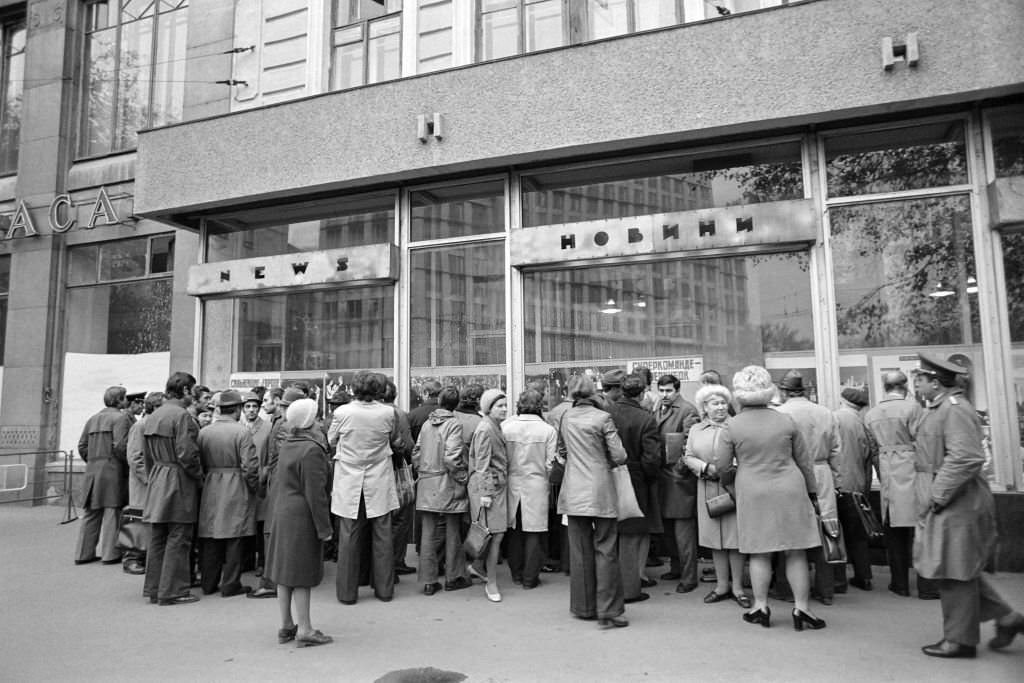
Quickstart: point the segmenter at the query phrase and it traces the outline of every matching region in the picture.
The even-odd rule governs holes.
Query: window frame
[[[172,246],[175,242],[176,234],[172,232],[144,236],[85,243],[68,247],[68,261],[70,262],[72,252],[76,250],[82,250],[92,247],[100,249],[104,246],[122,242],[126,242],[146,240],[146,271],[144,275],[121,278],[101,278],[102,266],[102,260],[97,257],[95,280],[87,282],[73,283],[69,281],[65,282],[65,286],[69,289],[73,289],[135,282],[165,278],[172,279],[174,275],[174,245],[169,251],[170,256],[167,270],[159,272],[152,272],[152,262],[154,250],[154,242],[170,237]],[[70,263],[66,273],[70,279]]]
[[[385,13],[377,16],[356,19],[348,23],[342,23],[338,15],[341,3],[336,0],[332,2],[328,43],[330,68],[328,79],[328,87],[330,92],[337,92],[402,78],[403,44],[403,3],[395,0],[385,0],[384,5]],[[398,22],[397,30],[386,35],[398,35],[397,56],[397,76],[370,81],[370,57],[371,25],[390,21],[397,18]],[[360,83],[344,86],[335,86],[335,76],[337,69],[336,50],[342,45],[354,45],[358,42],[361,46],[362,66]],[[361,36],[359,40],[342,43],[335,43],[335,37],[339,32],[359,26]],[[397,9],[387,10],[388,5],[397,5]]]
[[[26,17],[23,11],[0,13],[0,128],[5,127],[8,123],[6,119],[7,101],[9,94],[9,85],[11,80],[10,61],[15,55],[9,54],[8,46],[12,39],[12,35],[20,30],[25,32],[25,41],[27,46],[27,26]],[[18,125],[19,131],[14,150],[12,167],[6,167],[0,166],[0,176],[16,175],[18,171],[18,162],[20,154],[20,131],[22,119],[19,115]],[[24,60],[22,60],[22,73],[18,75],[17,81],[24,81]],[[25,55],[24,46],[20,54]],[[21,93],[25,93],[23,85]]]
[[[124,147],[119,146],[117,139],[122,118],[119,105],[122,75],[121,62],[122,39],[126,23],[149,22],[151,27],[151,37],[145,102],[146,118],[143,128],[153,126],[156,89],[160,47],[159,18],[190,9],[190,0],[177,0],[177,6],[169,9],[162,9],[164,0],[154,0],[152,15],[132,22],[125,22],[122,18],[123,5],[130,0],[89,0],[82,4],[81,63],[78,116],[78,139],[75,149],[77,159],[85,159],[130,152],[137,148],[137,144]],[[93,81],[88,77],[92,61],[90,53],[90,37],[97,32],[114,30],[112,85],[111,95],[112,109],[106,130],[110,137],[105,150],[91,151],[89,139],[89,88]],[[108,23],[103,29],[90,27],[90,16],[98,5],[107,5]],[[112,24],[109,16],[112,10],[116,13]],[[180,86],[184,90],[185,82]]]

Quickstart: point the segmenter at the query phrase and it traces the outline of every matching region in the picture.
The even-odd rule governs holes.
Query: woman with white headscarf
[[[329,469],[327,456],[328,448],[322,429],[314,427],[317,409],[316,401],[307,398],[294,401],[286,410],[287,434],[279,448],[277,468],[270,493],[274,512],[271,523],[265,573],[277,586],[281,620],[278,636],[279,644],[295,640],[298,648],[329,643],[334,639],[311,626],[310,601],[311,588],[321,583],[323,576],[322,543],[332,537],[328,488]],[[291,608],[294,601],[298,620],[293,620]]]
[[[796,630],[825,628],[825,621],[815,617],[808,608],[809,578],[806,550],[821,545],[816,516],[817,502],[817,485],[810,456],[798,428],[791,417],[768,407],[775,389],[767,369],[759,366],[748,366],[735,374],[732,384],[734,396],[742,410],[723,427],[716,453],[716,468],[724,472],[735,460],[737,468],[735,484],[739,552],[750,555],[750,572],[754,601],[753,610],[744,613],[743,620],[769,628],[771,611],[767,604],[772,552],[784,552],[786,573],[794,595],[793,625]]]

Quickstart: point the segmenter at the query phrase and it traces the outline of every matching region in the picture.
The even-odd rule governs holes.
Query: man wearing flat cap
[[[241,584],[243,540],[256,533],[256,493],[259,476],[259,461],[250,431],[238,421],[245,400],[238,391],[228,390],[218,393],[216,404],[219,411],[213,422],[199,433],[198,444],[204,479],[199,514],[198,533],[201,543],[201,585],[204,595],[220,591],[222,598],[247,593],[251,590]]]
[[[976,410],[967,400],[957,382],[957,375],[966,373],[965,368],[921,352],[919,369],[915,372],[914,387],[926,404],[916,436],[918,468],[930,475],[929,495],[918,523],[914,552],[914,567],[921,576],[937,580],[943,613],[943,640],[921,649],[926,655],[945,658],[974,658],[980,637],[980,622],[995,619],[997,635],[988,642],[991,649],[1007,648],[1017,634],[1024,633],[1024,616],[1013,610],[982,571],[993,551],[996,533],[993,496],[982,471],[985,460],[982,444],[981,424]]]
[[[601,383],[605,405],[603,407],[606,412],[613,413],[616,409],[616,402],[623,396],[621,386],[626,373],[623,369],[618,368],[604,373],[601,378]]]
[[[839,438],[838,477],[835,481],[839,519],[843,532],[849,563],[853,565],[854,576],[848,583],[862,589],[870,589],[873,578],[870,559],[869,539],[862,525],[853,494],[857,493],[866,496],[871,484],[871,468],[877,453],[877,445],[873,437],[862,421],[861,411],[868,405],[868,394],[866,388],[847,386],[841,390],[841,405],[834,413],[837,433]],[[841,590],[847,585],[846,565],[837,565],[835,569],[835,586]]]
[[[900,370],[888,370],[882,376],[884,396],[864,416],[865,425],[874,437],[878,447],[876,463],[880,484],[881,510],[887,559],[890,570],[889,591],[904,597],[910,597],[909,571],[911,566],[914,530],[918,517],[918,491],[926,489],[931,476],[917,470],[914,436],[923,411],[919,403],[908,395],[908,377]],[[917,574],[916,582],[919,599],[939,599],[935,583]]]

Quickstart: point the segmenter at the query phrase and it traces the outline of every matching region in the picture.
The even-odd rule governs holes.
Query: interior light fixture
[[[599,309],[601,313],[608,314],[615,314],[620,313],[622,309],[618,306],[614,298],[609,298],[605,303],[601,309]]]
[[[978,288],[976,279],[972,276],[968,276],[967,281],[966,293],[971,294],[975,294],[978,292]]]
[[[635,308],[644,309],[647,307],[646,297],[643,294],[639,294],[636,301],[634,303]]]
[[[927,295],[934,298],[942,298],[950,296],[956,293],[943,281],[941,280],[935,284],[935,286],[931,292]]]

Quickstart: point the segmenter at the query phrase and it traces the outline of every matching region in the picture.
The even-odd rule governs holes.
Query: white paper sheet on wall
[[[169,373],[170,355],[168,351],[142,354],[99,354],[65,353],[63,385],[59,399],[61,404],[60,449],[77,452],[77,445],[83,426],[88,418],[103,408],[103,395],[106,388],[117,385],[124,386],[129,393],[162,391]]]

